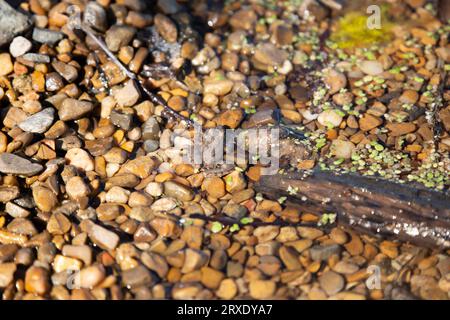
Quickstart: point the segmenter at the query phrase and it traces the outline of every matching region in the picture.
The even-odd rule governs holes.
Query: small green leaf
[[[248,224],[252,223],[254,221],[253,218],[249,217],[245,217],[241,219],[240,222],[245,225]]]
[[[240,228],[238,224],[233,224],[230,228],[230,232],[236,232],[240,230]]]
[[[212,223],[211,230],[214,233],[218,233],[223,230],[223,225],[219,222],[216,221]]]

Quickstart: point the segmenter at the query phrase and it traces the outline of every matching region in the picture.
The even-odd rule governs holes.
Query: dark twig
[[[181,115],[167,105],[163,98],[156,94],[150,91],[149,89],[137,75],[126,68],[118,59],[108,48],[104,42],[99,38],[89,26],[80,21],[76,21],[72,26],[81,30],[94,40],[94,41],[105,53],[109,57],[113,63],[117,65],[127,77],[136,83],[142,92],[144,92],[151,101],[156,104],[164,106],[165,111],[169,116],[185,122],[190,127],[194,126],[194,122],[191,120]]]
[[[296,223],[285,221],[279,219],[273,222],[254,221],[247,223],[243,223],[239,220],[228,217],[220,216],[207,216],[203,214],[192,214],[188,217],[192,219],[197,219],[210,222],[219,222],[223,224],[228,226],[233,225],[239,225],[240,227],[249,226],[255,227],[266,226],[278,226],[285,227],[283,226],[298,227],[314,227],[316,228],[320,226],[315,222],[300,222]],[[328,224],[321,227],[325,228],[330,228],[336,225],[334,224]]]

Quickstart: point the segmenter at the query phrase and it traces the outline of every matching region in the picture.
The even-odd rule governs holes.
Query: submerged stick
[[[324,213],[336,213],[338,223],[368,234],[383,236],[387,238],[404,240],[420,246],[450,249],[450,201],[448,193],[435,191],[420,187],[354,174],[336,174],[330,171],[317,171],[305,176],[300,173],[292,173],[284,175],[268,176],[263,176],[254,188],[269,198],[276,199],[282,196],[287,196],[287,202],[299,207],[305,211],[320,215]]]
[[[81,21],[79,10],[72,5],[71,10],[75,12],[73,12],[69,24],[72,29],[78,29],[82,31],[88,35],[105,53],[115,65],[117,65],[126,76],[137,84],[140,89],[153,103],[157,104],[162,105],[164,109],[170,116],[175,118],[186,123],[190,128],[194,125],[193,121],[181,115],[167,105],[163,98],[156,94],[150,91],[144,83],[136,74],[132,72],[122,64],[119,60],[108,48],[104,41],[100,39],[90,27],[86,24]]]

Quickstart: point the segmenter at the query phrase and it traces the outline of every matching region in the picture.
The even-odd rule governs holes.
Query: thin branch
[[[167,105],[163,98],[149,90],[142,80],[138,78],[136,74],[127,69],[119,60],[108,48],[104,41],[99,38],[89,26],[82,22],[79,15],[74,15],[70,25],[72,28],[81,30],[94,40],[94,41],[105,53],[109,57],[113,63],[117,65],[127,77],[137,83],[142,92],[144,92],[153,103],[158,104],[163,106],[165,111],[169,116],[169,118],[172,117],[184,122],[190,127],[194,126],[194,122],[191,120],[181,115]]]

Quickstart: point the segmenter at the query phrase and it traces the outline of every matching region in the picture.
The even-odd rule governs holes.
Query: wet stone
[[[36,163],[32,163],[31,161],[10,153],[0,153],[0,172],[7,174],[14,174],[28,176],[32,176],[42,171],[43,169],[42,165]]]
[[[18,187],[16,186],[0,186],[0,202],[6,203],[15,199],[20,196],[20,191]]]
[[[55,110],[52,108],[47,108],[43,110],[30,116],[24,121],[19,124],[19,127],[24,131],[34,133],[43,133],[47,131],[53,123],[55,114]]]
[[[76,120],[82,117],[93,110],[94,106],[92,102],[87,101],[83,101],[70,98],[68,98],[63,101],[61,106],[58,112],[59,118],[64,121]]]
[[[311,246],[310,253],[312,260],[317,261],[324,261],[328,259],[331,256],[335,254],[340,254],[342,248],[338,245],[325,245],[327,246],[321,245],[316,245],[312,247]]]
[[[178,33],[178,32],[177,28],[175,24],[171,19],[164,15],[160,14],[156,14],[154,18],[155,27],[157,31],[161,36],[163,39],[170,43],[173,43],[177,41]]]
[[[21,36],[14,38],[9,47],[10,52],[13,57],[18,57],[23,55],[30,51],[32,47],[32,43],[27,39],[24,37]]]
[[[7,2],[2,0],[0,3],[0,47],[10,42],[16,35],[20,34],[26,30],[31,26],[31,21],[28,16],[12,8]]]
[[[110,119],[113,124],[123,129],[129,131],[133,123],[133,115],[131,114],[121,113],[117,111],[113,110],[110,116]]]
[[[48,55],[35,53],[27,53],[23,55],[22,58],[29,61],[37,63],[50,63],[50,58]]]
[[[32,37],[34,41],[45,44],[53,45],[57,43],[58,41],[62,40],[64,36],[62,32],[47,29],[35,28],[34,27]]]
[[[89,152],[94,157],[103,155],[109,151],[112,148],[113,144],[113,139],[112,137],[109,137],[100,139],[93,140],[89,140],[85,141],[85,147]]]
[[[142,286],[151,286],[155,282],[155,278],[146,267],[141,265],[134,268],[123,271],[122,276],[122,284],[129,288],[136,288]]]
[[[78,73],[77,69],[73,66],[62,62],[57,60],[52,61],[52,66],[67,82],[71,83],[74,82],[77,78],[78,77]]]
[[[99,4],[93,1],[90,1],[87,5],[84,12],[83,17],[85,23],[96,29],[100,31],[104,31],[106,30],[108,26],[107,21],[107,15],[105,9]]]
[[[319,277],[319,282],[323,290],[330,296],[335,294],[341,291],[344,287],[345,283],[344,278],[340,275],[332,271],[327,271]]]
[[[113,25],[106,33],[105,41],[107,46],[111,51],[116,52],[122,47],[128,45],[133,38],[136,32],[136,29],[132,27],[124,25]]]

